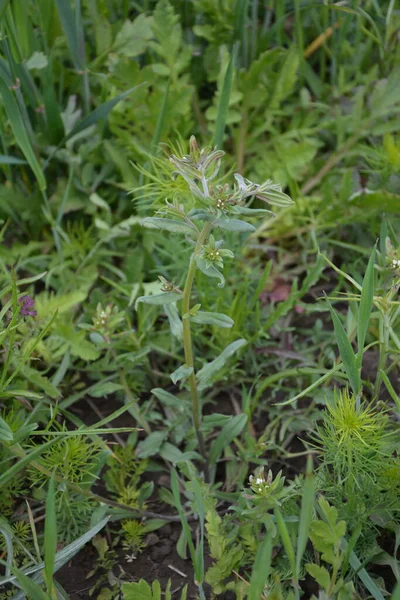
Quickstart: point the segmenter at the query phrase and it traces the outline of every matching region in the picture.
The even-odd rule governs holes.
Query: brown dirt
[[[151,583],[158,578],[164,590],[170,578],[171,580],[171,589],[174,593],[173,597],[179,598],[180,591],[188,583],[188,599],[195,599],[197,589],[193,580],[193,570],[191,561],[182,559],[176,552],[176,545],[180,532],[180,525],[174,523],[165,526],[156,532],[147,535],[147,545],[143,552],[137,555],[136,559],[132,559],[129,554],[119,550],[112,573],[115,577],[127,582],[136,582],[143,579]],[[93,546],[89,543],[72,561],[57,573],[57,580],[67,592],[72,600],[82,600],[90,597],[89,592],[103,572],[98,571],[92,578],[86,579],[93,567],[96,559],[97,553]],[[111,585],[105,581],[91,597],[96,598],[101,589],[111,589]]]

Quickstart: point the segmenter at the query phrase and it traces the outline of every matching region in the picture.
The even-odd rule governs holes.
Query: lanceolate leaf
[[[236,206],[235,208],[234,206],[234,212],[240,214],[251,216],[258,216],[269,215],[271,218],[277,216],[272,211],[265,209]]]
[[[363,282],[359,309],[359,313],[357,331],[358,352],[357,359],[357,363],[359,368],[361,367],[364,345],[368,329],[369,321],[373,303],[374,289],[374,268],[376,252],[376,245],[375,245],[368,264]]]
[[[217,358],[205,365],[202,369],[197,372],[197,376],[199,383],[200,387],[203,388],[207,386],[213,376],[225,365],[226,361],[238,351],[238,350],[248,343],[245,339],[240,339],[233,342],[227,346],[224,350]]]
[[[82,119],[69,133],[62,142],[66,141],[87,128],[98,123],[102,119],[106,118],[112,109],[122,100],[128,96],[144,84],[142,83],[134,87],[105,102],[92,111],[88,116]]]
[[[193,367],[189,367],[188,365],[181,365],[178,369],[171,374],[170,377],[174,384],[175,384],[179,381],[183,381],[185,380],[190,376],[193,371]]]
[[[229,328],[233,326],[234,322],[231,318],[226,315],[222,313],[217,313],[202,311],[197,311],[196,315],[187,317],[193,322],[200,324],[208,324],[218,326],[224,328]]]
[[[49,487],[47,497],[45,519],[44,548],[44,561],[45,565],[44,574],[45,579],[49,596],[51,597],[53,585],[53,577],[55,565],[55,559],[57,547],[56,511],[55,502],[54,477],[52,476],[49,482]]]
[[[168,318],[169,323],[171,332],[178,340],[182,340],[183,336],[183,325],[179,315],[179,312],[175,302],[169,304],[165,304],[163,307],[166,314]]]
[[[328,299],[329,308],[332,317],[336,339],[338,345],[341,358],[354,394],[358,396],[361,389],[361,379],[359,371],[357,367],[355,354],[354,354],[353,349],[346,332],[336,312],[329,301]]]
[[[153,295],[143,296],[138,297],[135,303],[135,311],[139,303],[144,303],[152,305],[163,305],[178,301],[182,298],[182,294],[178,292],[165,292]]]
[[[76,67],[77,69],[82,69],[84,65],[82,63],[81,56],[78,49],[79,46],[78,41],[78,34],[76,24],[76,19],[72,9],[70,0],[55,0],[60,19],[66,36],[71,54]]]
[[[171,219],[156,217],[146,217],[142,222],[143,225],[151,225],[160,229],[165,230],[170,232],[183,233],[192,233],[196,230],[191,225],[183,221],[179,221]]]
[[[211,447],[209,457],[210,463],[214,464],[223,451],[225,447],[231,443],[241,432],[247,423],[247,415],[243,414],[238,414],[240,415],[233,416],[224,426]]]
[[[281,191],[275,190],[269,190],[263,193],[267,199],[269,203],[275,206],[283,207],[287,207],[293,204],[293,201],[288,195]]]
[[[251,232],[255,231],[255,227],[251,224],[245,221],[237,219],[219,219],[214,222],[214,226],[218,228],[230,231],[241,232]]]
[[[226,71],[219,99],[215,135],[215,144],[218,148],[222,148],[223,140],[229,108],[229,104],[234,70],[234,64],[236,60],[238,46],[236,45],[230,58]]]
[[[299,580],[302,559],[307,545],[310,527],[314,511],[315,495],[315,487],[313,474],[312,472],[313,464],[311,455],[308,456],[306,474],[303,489],[301,507],[299,528],[298,533],[296,559],[296,579]]]
[[[272,537],[272,530],[270,527],[257,551],[256,557],[251,576],[248,596],[248,600],[258,600],[261,598],[270,573],[273,544]]]
[[[26,131],[20,110],[12,92],[10,90],[7,83],[4,79],[2,74],[0,71],[0,93],[2,97],[4,106],[13,132],[18,145],[25,156],[38,182],[40,189],[43,190],[46,188],[46,181],[41,167],[32,147]]]

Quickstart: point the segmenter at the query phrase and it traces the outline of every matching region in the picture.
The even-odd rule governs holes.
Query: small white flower
[[[132,554],[128,555],[130,554],[125,555],[125,559],[128,563],[132,563],[136,558],[136,556],[133,552]]]

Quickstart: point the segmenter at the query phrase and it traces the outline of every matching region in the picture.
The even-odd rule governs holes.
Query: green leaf
[[[183,338],[183,325],[179,315],[179,312],[177,308],[176,303],[171,303],[169,304],[163,305],[164,310],[168,318],[169,323],[171,332],[173,336],[177,338],[181,342]]]
[[[281,104],[285,98],[291,94],[295,85],[297,77],[297,73],[299,65],[300,54],[297,47],[294,44],[288,52],[274,87],[269,107],[270,110],[274,110],[279,109]]]
[[[160,450],[160,455],[163,459],[175,464],[192,460],[197,460],[201,458],[201,457],[197,452],[193,451],[183,452],[178,448],[169,442],[165,442],[162,446]]]
[[[313,577],[320,587],[324,588],[324,591],[328,591],[330,584],[330,575],[327,569],[323,566],[319,566],[315,564],[306,564],[305,566],[308,573]]]
[[[329,300],[327,299],[333,322],[335,334],[341,358],[350,382],[353,392],[357,398],[361,389],[361,380],[359,371],[357,367],[356,358],[351,344],[344,328],[336,312],[333,308]]]
[[[315,485],[312,470],[313,464],[311,455],[309,455],[307,461],[306,475],[303,487],[303,491],[301,505],[300,518],[297,541],[296,564],[296,569],[295,571],[297,581],[300,577],[301,563],[307,545],[311,523],[314,511],[315,493]]]
[[[239,232],[251,232],[255,231],[255,227],[251,224],[245,221],[237,219],[219,219],[214,222],[214,226],[218,228],[230,231]]]
[[[133,58],[145,52],[149,41],[153,36],[151,27],[152,17],[149,17],[144,14],[141,14],[133,21],[126,20],[117,34],[113,46],[113,51],[128,57]]]
[[[211,447],[209,455],[209,460],[211,464],[215,463],[226,446],[227,446],[241,433],[247,422],[247,414],[240,414],[231,418],[228,423],[226,423]]]
[[[216,147],[222,148],[223,144],[223,140],[229,108],[229,104],[233,78],[234,69],[234,65],[236,61],[238,47],[236,44],[231,55],[229,62],[227,66],[219,99],[217,111],[216,126],[214,139]]]
[[[192,233],[196,231],[194,227],[187,223],[183,221],[179,221],[171,219],[166,218],[154,217],[148,217],[142,220],[142,225],[146,226],[147,225],[153,226],[159,229],[177,233]]]
[[[5,109],[16,141],[27,160],[31,168],[34,173],[40,188],[43,191],[46,187],[46,180],[41,167],[31,145],[19,107],[3,76],[2,72],[0,70],[0,93],[2,97]]]
[[[140,458],[147,458],[154,455],[158,453],[168,433],[167,431],[155,431],[148,435],[146,439],[138,444],[136,451],[136,456]]]
[[[0,20],[2,19],[5,12],[10,1],[11,0],[0,0]]]
[[[24,160],[13,156],[5,155],[0,155],[0,164],[22,165],[27,164],[27,161]]]
[[[34,369],[26,365],[24,365],[21,370],[22,375],[32,384],[37,387],[41,390],[47,395],[54,399],[61,397],[61,392],[53,385],[49,379]],[[27,397],[28,397],[26,392],[21,395]]]
[[[170,393],[166,391],[161,388],[155,388],[150,391],[161,403],[167,406],[175,408],[180,411],[184,411],[185,405],[183,401]]]
[[[224,287],[225,279],[223,275],[217,268],[212,265],[207,266],[206,261],[201,256],[197,256],[195,260],[196,260],[196,264],[199,270],[207,276],[213,278],[217,278],[221,281],[218,283],[218,287]]]
[[[247,341],[243,339],[240,339],[235,341],[228,345],[218,357],[212,361],[206,364],[202,369],[197,372],[197,376],[200,388],[206,387],[209,383],[212,377],[224,366],[228,359],[234,355],[240,348],[247,344]]]
[[[137,305],[141,302],[152,305],[159,305],[159,306],[167,304],[178,301],[178,300],[182,299],[182,294],[178,292],[161,292],[163,293],[146,296],[142,296],[138,297],[135,303],[135,310],[137,310]]]
[[[398,396],[395,390],[386,373],[382,370],[380,370],[379,373],[386,388],[397,407],[397,409],[400,413],[400,396]]]
[[[176,509],[177,509],[181,522],[184,536],[189,547],[190,554],[193,565],[196,565],[196,553],[192,538],[192,533],[189,525],[185,515],[183,509],[180,496],[178,476],[176,470],[172,468],[171,477],[171,491],[172,491]],[[200,578],[196,580],[200,583]],[[199,572],[194,574],[198,576]]]
[[[46,55],[42,52],[37,52],[36,50],[28,60],[26,64],[27,69],[31,70],[32,69],[41,69],[45,68],[48,64],[48,60]]]
[[[152,590],[149,584],[145,580],[141,579],[139,582],[123,583],[122,586],[123,600],[154,600]]]
[[[272,211],[265,209],[237,206],[234,207],[234,212],[236,213],[245,215],[250,216],[259,216],[270,215],[271,217],[275,217],[276,215]]]
[[[258,548],[250,580],[250,586],[248,590],[248,600],[260,600],[270,573],[272,553],[273,546],[272,537],[272,529],[269,529],[265,535],[264,539]]]
[[[351,566],[354,571],[358,576],[367,590],[368,590],[374,599],[375,600],[386,600],[375,582],[363,567],[361,562],[353,550],[350,554],[350,559],[349,561]],[[347,546],[347,542],[343,539],[343,546],[346,547]]]
[[[280,207],[287,207],[293,205],[293,200],[288,195],[281,191],[275,190],[268,190],[263,192],[263,196],[265,196],[270,204]]]
[[[188,365],[181,365],[180,367],[173,372],[170,376],[170,377],[174,384],[175,384],[179,381],[185,381],[193,372],[193,367],[189,367]]]
[[[55,0],[60,20],[67,39],[72,58],[76,68],[82,70],[84,66],[82,62],[80,53],[79,52],[79,44],[77,26],[76,27],[77,21],[71,6],[70,0]]]
[[[51,476],[49,483],[49,487],[47,496],[45,516],[44,547],[44,562],[45,566],[44,573],[44,577],[46,582],[47,590],[49,597],[52,597],[53,582],[53,578],[55,563],[55,559],[57,548],[57,534],[56,511],[55,502],[54,479],[54,475]]]
[[[14,436],[12,431],[7,422],[1,417],[0,418],[0,441],[12,441]]]
[[[183,318],[189,318],[191,322],[199,324],[208,324],[218,326],[224,328],[230,328],[234,325],[234,321],[226,315],[222,313],[217,313],[202,311],[198,311],[194,316],[186,316]]]
[[[97,398],[103,398],[110,395],[123,389],[123,385],[112,382],[99,382],[92,387],[90,392],[90,396]]]
[[[295,554],[291,538],[285,522],[279,509],[275,509],[274,513],[278,530],[288,559],[292,570],[292,574],[294,575],[296,571]]]
[[[144,83],[138,85],[131,88],[99,106],[95,109],[86,117],[79,122],[77,124],[68,134],[64,139],[63,142],[64,143],[77,134],[91,126],[97,124],[101,120],[107,117],[111,110],[122,100],[128,96],[134,91],[141,87]]]
[[[30,600],[49,600],[49,596],[44,592],[40,586],[31,579],[25,575],[22,571],[16,568],[12,568],[13,572],[14,572],[19,583],[22,589]]]
[[[359,310],[357,332],[358,353],[357,360],[358,367],[361,368],[364,346],[366,337],[373,303],[374,291],[374,269],[376,253],[376,244],[369,260],[363,282]]]

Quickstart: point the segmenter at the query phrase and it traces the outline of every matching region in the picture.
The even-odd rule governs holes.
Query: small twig
[[[168,565],[168,568],[172,570],[183,577],[187,578],[187,575],[172,565]]]

